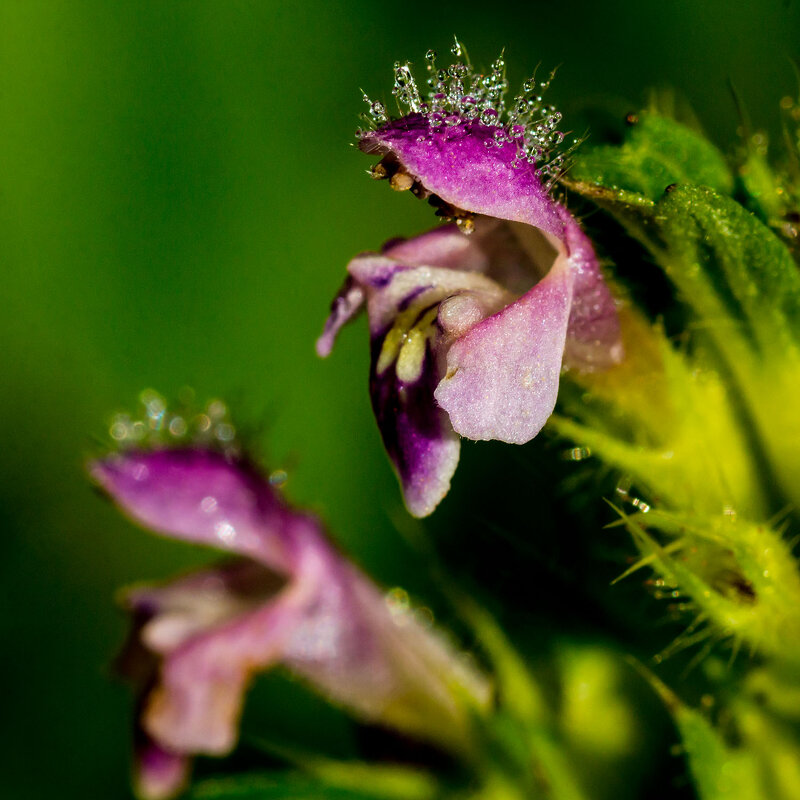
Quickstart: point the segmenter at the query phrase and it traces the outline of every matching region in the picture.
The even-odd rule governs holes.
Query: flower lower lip
[[[389,180],[391,188],[397,191],[409,191],[419,199],[427,199],[428,203],[436,209],[436,215],[446,222],[455,222],[463,233],[470,234],[474,229],[474,213],[455,207],[427,189],[419,180],[405,170],[400,162],[393,155],[387,155],[370,170],[371,177],[376,180]]]

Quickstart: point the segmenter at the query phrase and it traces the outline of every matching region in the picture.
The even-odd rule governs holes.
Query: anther
[[[398,171],[399,166],[399,162],[390,155],[387,155],[379,162],[371,168],[370,173],[374,179],[379,180],[390,178]]]
[[[397,191],[406,191],[411,189],[414,183],[414,179],[407,173],[398,171],[391,177],[390,182],[391,188]]]
[[[455,220],[459,230],[464,234],[468,235],[474,232],[475,226],[474,218],[471,215],[466,217],[459,217]]]
[[[414,182],[410,190],[413,195],[419,199],[425,199],[430,196],[430,192],[419,182]]]

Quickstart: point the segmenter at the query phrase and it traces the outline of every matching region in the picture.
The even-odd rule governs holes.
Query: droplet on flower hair
[[[463,233],[468,235],[473,233],[475,229],[475,224],[473,216],[464,216],[462,217],[457,217],[456,222],[458,229]]]
[[[394,84],[391,91],[396,100],[401,118],[409,114],[418,114],[426,118],[431,129],[440,130],[475,122],[496,129],[494,141],[486,143],[488,147],[505,147],[512,143],[517,152],[512,162],[517,169],[531,167],[538,171],[549,186],[565,171],[567,158],[580,140],[576,140],[564,150],[560,150],[567,135],[558,129],[562,116],[553,105],[544,103],[543,96],[556,74],[554,69],[545,81],[537,81],[535,74],[523,83],[521,93],[507,103],[506,97],[509,87],[505,72],[506,63],[503,54],[493,61],[487,73],[478,72],[471,64],[463,44],[456,39],[451,51],[457,60],[446,67],[437,67],[437,53],[431,49],[425,53],[427,94],[421,91],[409,63],[396,62],[394,66]],[[363,94],[369,111],[362,116],[372,129],[392,120],[384,105]]]
[[[574,461],[583,461],[591,457],[592,453],[590,447],[574,447],[566,451],[563,456],[565,460]]]
[[[288,473],[284,470],[278,469],[273,471],[269,475],[268,480],[271,485],[279,488],[284,486],[288,480]]]
[[[398,170],[390,179],[390,187],[396,191],[406,191],[412,188],[414,180],[410,174]]]
[[[124,450],[129,447],[162,448],[192,444],[205,447],[214,447],[231,454],[238,453],[240,448],[235,427],[231,422],[226,404],[218,399],[211,400],[201,409],[194,407],[194,393],[190,390],[182,390],[175,408],[171,408],[164,396],[152,389],[146,389],[139,395],[140,407],[138,413],[121,412],[114,415],[107,431],[115,448]]]

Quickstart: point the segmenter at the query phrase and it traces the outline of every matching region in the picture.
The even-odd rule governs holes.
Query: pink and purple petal
[[[562,117],[526,84],[508,115],[502,97],[506,90],[503,61],[492,63],[490,76],[476,74],[468,63],[455,63],[449,72],[436,72],[439,90],[424,100],[408,68],[404,67],[393,92],[410,113],[391,121],[380,102],[369,107],[380,127],[359,135],[359,149],[382,159],[371,173],[428,200],[455,223],[410,240],[389,242],[380,254],[362,254],[348,265],[349,277],[317,346],[320,353],[328,354],[336,331],[366,302],[372,340],[371,389],[374,411],[390,457],[398,471],[408,508],[417,516],[430,513],[447,491],[457,461],[458,443],[452,432],[471,439],[496,439],[513,443],[526,443],[538,433],[554,409],[562,367],[589,370],[606,368],[622,360],[622,349],[615,305],[591,245],[570,213],[550,196],[550,184],[563,167],[565,156],[554,151],[565,137],[555,128]],[[435,333],[424,331],[432,323],[431,311],[435,311]],[[464,94],[468,77],[472,94]]]
[[[316,348],[318,356],[325,358],[330,354],[339,331],[342,327],[357,315],[363,306],[365,296],[363,288],[349,275],[333,301],[330,314],[325,324],[323,332],[317,341]]]
[[[563,225],[554,203],[533,167],[527,164],[517,169],[512,166],[517,154],[517,146],[511,142],[497,147],[494,137],[495,129],[473,121],[463,121],[459,124],[433,127],[424,116],[412,114],[367,133],[360,139],[359,146],[365,153],[394,156],[406,171],[428,190],[456,208],[490,217],[526,223],[558,238],[563,238]]]
[[[170,653],[163,662],[159,685],[148,695],[141,722],[149,735],[169,748],[179,752],[221,755],[228,753],[236,743],[238,722],[246,690],[253,675],[281,661],[285,641],[303,618],[304,604],[297,588],[290,585],[275,598],[220,625],[201,631]]]
[[[91,475],[125,513],[138,523],[159,533],[247,556],[280,571],[287,571],[290,557],[290,545],[280,534],[283,509],[277,497],[250,466],[216,451],[191,449],[130,450],[95,461],[90,466]]]
[[[569,263],[573,281],[573,295],[564,356],[565,366],[587,371],[607,369],[621,362],[624,356],[617,305],[604,280],[591,242],[565,208],[558,207],[565,224],[565,241],[569,254]]]
[[[574,289],[566,353],[567,365],[582,369],[601,369],[621,361],[622,351],[615,303],[604,281],[592,246],[568,211],[550,197],[535,168],[527,163],[516,169],[512,166],[517,150],[514,143],[487,147],[485,143],[491,139],[495,130],[473,121],[433,129],[425,118],[411,115],[366,134],[359,142],[365,152],[394,155],[411,175],[429,190],[457,208],[485,216],[525,224],[544,233],[560,253],[568,255]]]
[[[422,517],[430,514],[449,490],[450,480],[458,463],[460,444],[447,416],[433,401],[433,394],[443,375],[443,352],[453,335],[500,309],[513,298],[496,283],[479,272],[462,271],[436,266],[418,266],[406,264],[388,255],[372,256],[357,257],[349,266],[350,274],[366,288],[372,347],[370,391],[374,413],[388,454],[399,477],[407,507],[414,516]],[[442,259],[451,252],[452,232],[448,230],[444,236],[429,235],[422,245],[398,244],[387,252],[394,256],[400,253],[421,259],[432,250]]]
[[[215,497],[226,519],[245,535],[235,540],[242,557],[180,577],[169,584],[135,587],[124,598],[132,617],[132,632],[117,665],[139,688],[136,785],[147,800],[172,797],[187,780],[191,757],[197,754],[224,755],[235,746],[245,694],[254,675],[280,663],[362,719],[387,725],[450,748],[462,748],[469,737],[470,706],[483,707],[490,701],[487,680],[464,663],[446,642],[411,617],[400,619],[388,609],[378,589],[330,545],[317,518],[290,509],[277,498],[268,482],[246,461],[190,446],[186,449],[129,451],[91,464],[93,475],[132,518],[176,538],[218,546],[215,527],[196,508],[204,497]],[[271,551],[280,544],[280,561]]]
[[[429,515],[449,491],[451,479],[459,461],[460,439],[454,432],[447,415],[432,402],[433,393],[440,380],[440,370],[430,346],[426,346],[419,375],[412,381],[401,380],[392,365],[379,374],[377,368],[383,338],[379,336],[374,339],[370,384],[372,405],[385,448],[398,476],[407,508],[413,516],[422,517]]]
[[[447,411],[454,428],[461,435],[474,440],[495,439],[511,443],[525,443],[537,434],[553,411],[556,399],[569,315],[572,288],[567,265],[561,260],[543,280],[516,302],[478,324],[454,342],[447,354],[447,372],[434,394],[440,407]]]
[[[184,754],[174,753],[165,749],[148,737],[143,735],[142,740],[136,747],[134,770],[134,783],[137,795],[144,800],[167,800],[180,793],[188,781],[192,761]]]
[[[391,725],[424,738],[437,738],[455,746],[466,726],[465,710],[455,698],[470,692],[476,704],[488,702],[488,686],[482,678],[459,663],[455,654],[436,635],[422,630],[413,619],[405,619],[399,628],[374,585],[333,550],[326,540],[316,519],[295,512],[286,516],[287,535],[295,545],[292,580],[276,595],[275,577],[253,562],[238,561],[179,579],[174,585],[138,590],[130,596],[130,605],[146,618],[139,630],[145,645],[149,628],[163,658],[157,684],[145,697],[141,720],[146,735],[168,753],[226,754],[234,745],[245,692],[253,675],[279,663],[311,682],[319,691],[364,719]],[[178,636],[153,635],[153,627],[165,622]],[[209,612],[209,599],[222,610]],[[173,623],[177,611],[181,624]]]
[[[193,572],[164,584],[137,586],[127,591],[123,597],[124,605],[138,621],[135,630],[135,639],[151,653],[166,656],[197,635],[234,619],[243,613],[264,603],[276,596],[286,583],[286,578],[277,574],[259,563],[246,558],[239,558]]]
[[[468,711],[463,702],[468,697],[476,707],[485,707],[489,700],[489,685],[482,677],[459,660],[457,655],[435,632],[422,628],[410,613],[392,614],[379,591],[369,579],[347,562],[333,556],[321,568],[325,579],[316,579],[317,592],[312,614],[293,634],[285,652],[286,665],[321,690],[333,701],[349,708],[362,719],[393,727],[419,738],[457,748],[464,745]]]

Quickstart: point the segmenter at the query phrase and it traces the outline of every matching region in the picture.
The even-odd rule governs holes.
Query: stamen
[[[419,199],[427,199],[432,193],[424,187],[420,182],[416,181],[413,185],[410,190],[413,195]]]
[[[391,177],[390,182],[391,188],[397,191],[406,191],[411,189],[414,183],[412,176],[404,172],[398,171]]]
[[[400,166],[398,160],[391,155],[387,155],[378,163],[373,166],[370,172],[371,175],[374,179],[379,180],[390,178],[397,172]]]
[[[461,232],[468,235],[475,230],[474,213],[456,207],[446,202],[440,196],[431,194],[428,199],[428,203],[437,209],[435,215],[447,222],[455,222]]]
[[[468,235],[474,232],[475,226],[474,216],[470,215],[456,218],[456,223],[460,231],[465,234]]]

